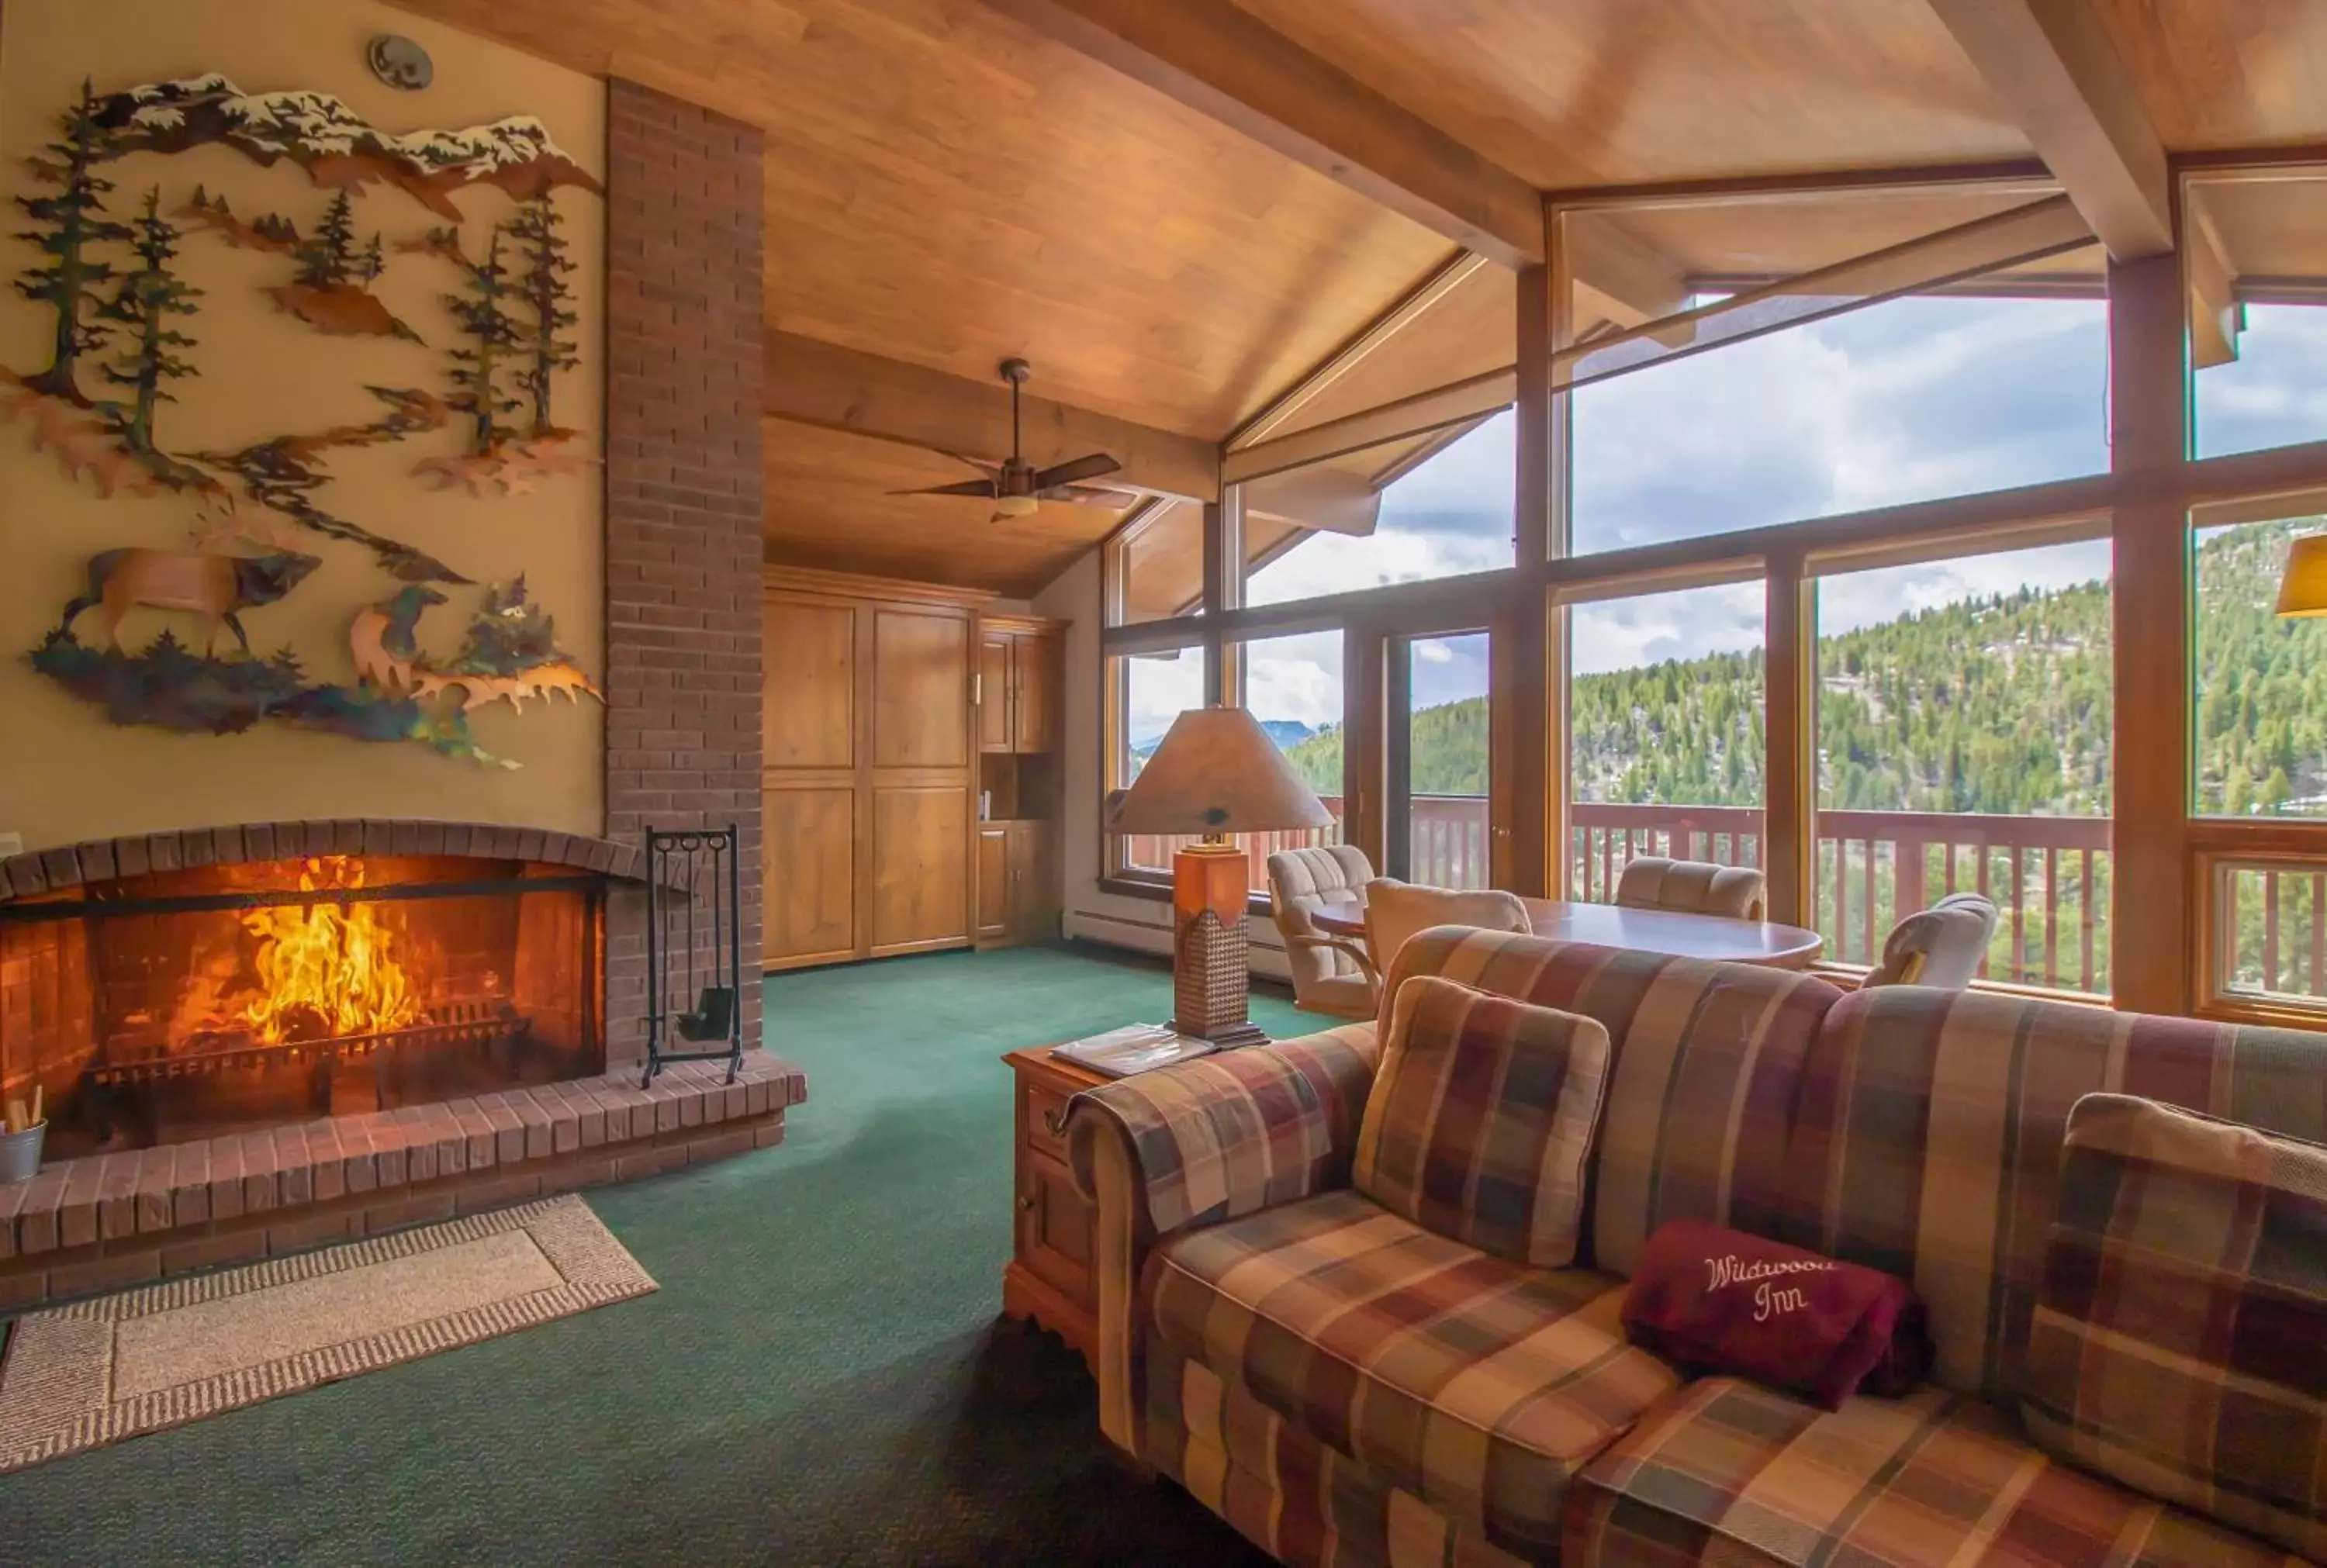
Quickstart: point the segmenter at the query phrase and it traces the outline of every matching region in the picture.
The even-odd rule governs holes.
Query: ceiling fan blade
[[[1061,501],[1120,509],[1135,503],[1139,497],[1131,492],[1094,486],[1063,485],[1039,493],[1043,501]]]
[[[932,495],[967,496],[991,499],[996,494],[996,487],[991,480],[963,481],[954,484],[891,491],[886,493],[894,496]]]
[[[1110,455],[1103,453],[1094,453],[1037,471],[1033,476],[1033,490],[1040,491],[1116,472],[1120,470],[1121,464]]]

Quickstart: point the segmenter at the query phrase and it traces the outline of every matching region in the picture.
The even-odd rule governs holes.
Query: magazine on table
[[[1106,1077],[1121,1078],[1211,1054],[1219,1048],[1211,1041],[1179,1034],[1164,1025],[1132,1024],[1058,1047],[1052,1056],[1075,1062]]]

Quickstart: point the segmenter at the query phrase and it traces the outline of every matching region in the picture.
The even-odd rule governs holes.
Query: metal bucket
[[[19,1133],[0,1134],[0,1185],[25,1181],[36,1174],[40,1167],[47,1122],[43,1121]]]

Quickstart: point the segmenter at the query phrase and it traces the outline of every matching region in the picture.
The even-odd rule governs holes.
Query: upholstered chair
[[[1899,920],[1886,937],[1880,962],[1863,981],[1862,985],[1914,985],[1949,989],[1962,989],[1976,976],[1999,920],[1998,906],[1981,893],[1967,891],[1948,895],[1932,907]]]
[[[1388,975],[1399,949],[1415,933],[1437,925],[1455,925],[1493,930],[1529,933],[1532,926],[1525,904],[1517,895],[1502,891],[1455,891],[1408,883],[1396,879],[1376,878],[1366,884],[1367,945],[1377,985]]]
[[[1620,907],[1715,915],[1761,921],[1766,914],[1766,879],[1760,870],[1690,861],[1643,856],[1630,860],[1621,874],[1614,901]]]
[[[1315,927],[1310,912],[1327,898],[1355,893],[1372,879],[1372,869],[1362,850],[1347,845],[1281,851],[1268,856],[1267,868],[1273,918],[1285,945],[1297,1006],[1308,1011],[1356,1019],[1375,1017],[1378,1002],[1374,977],[1367,972],[1365,949],[1355,940],[1325,933]]]

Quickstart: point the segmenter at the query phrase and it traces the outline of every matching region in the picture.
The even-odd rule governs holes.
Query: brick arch
[[[112,878],[210,866],[266,862],[319,854],[452,855],[557,865],[626,882],[642,882],[642,851],[634,845],[538,828],[406,819],[360,818],[320,821],[271,822],[128,835],[61,846],[0,859],[0,901],[58,891]]]

